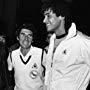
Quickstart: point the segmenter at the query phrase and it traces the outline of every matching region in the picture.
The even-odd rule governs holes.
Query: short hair
[[[18,26],[17,24],[16,29],[16,37],[19,37],[19,35],[22,29],[27,29],[31,31],[32,31],[33,37],[34,37],[35,28],[33,24],[29,23],[31,24],[24,23],[26,24],[22,24]]]
[[[61,16],[60,15],[64,17],[65,17],[65,27],[67,30],[70,26],[72,21],[71,9],[69,8],[71,8],[68,3],[67,3],[63,0],[51,0],[49,1],[50,0],[42,2],[42,7],[41,12],[44,13],[44,11],[48,11],[46,10],[51,9],[57,16]]]

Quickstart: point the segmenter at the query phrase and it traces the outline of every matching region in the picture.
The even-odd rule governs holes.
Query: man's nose
[[[43,23],[46,23],[47,21],[47,17],[45,17],[43,21]]]
[[[26,34],[25,39],[26,40],[28,40],[28,36]]]

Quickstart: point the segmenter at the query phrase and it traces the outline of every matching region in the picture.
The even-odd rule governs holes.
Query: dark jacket
[[[7,90],[10,90],[8,89],[10,85],[11,80],[10,82],[10,75],[7,67],[8,67],[7,63],[8,51],[6,47],[6,45],[1,42],[0,43],[0,90],[6,90],[7,87]]]

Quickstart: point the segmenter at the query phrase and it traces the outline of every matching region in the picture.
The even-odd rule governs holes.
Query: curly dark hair
[[[64,17],[65,17],[65,25],[66,33],[67,31],[71,25],[72,20],[71,9],[71,8],[68,3],[67,3],[63,0],[48,0],[43,2],[42,1],[42,5],[41,12],[43,13],[49,9],[51,9],[57,16],[61,16],[60,15]]]
[[[16,26],[16,37],[19,37],[19,35],[22,29],[27,29],[31,31],[32,31],[33,37],[34,37],[35,28],[33,24],[29,23],[31,24],[26,23],[18,26]]]

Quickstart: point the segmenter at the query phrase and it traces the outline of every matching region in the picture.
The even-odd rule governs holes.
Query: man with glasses
[[[19,48],[15,50],[10,53],[7,60],[8,64],[8,70],[10,70],[11,71],[14,67],[15,74],[14,72],[15,81],[15,85],[14,90],[42,90],[42,84],[43,86],[42,77],[42,68],[41,61],[42,53],[42,49],[32,46],[32,45],[34,34],[33,35],[34,27],[32,24],[23,24],[17,31],[17,39],[19,42],[20,46]]]

